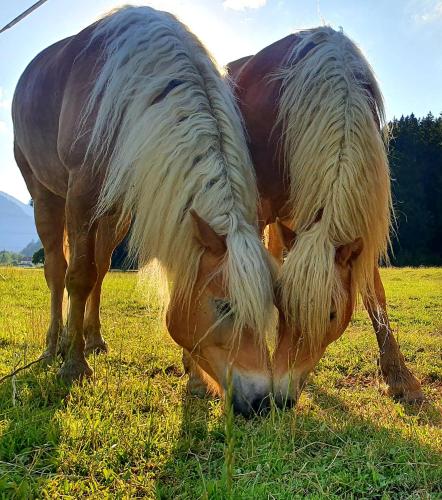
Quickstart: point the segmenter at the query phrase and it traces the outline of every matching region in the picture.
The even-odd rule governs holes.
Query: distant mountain
[[[32,257],[36,251],[38,251],[41,247],[42,249],[42,244],[40,240],[38,239],[39,240],[34,240],[30,242],[27,246],[20,251],[20,254],[27,257]]]
[[[5,250],[15,252],[21,252],[32,243],[37,243],[39,240],[35,225],[34,218],[33,207],[27,205],[7,193],[0,191],[0,251]]]

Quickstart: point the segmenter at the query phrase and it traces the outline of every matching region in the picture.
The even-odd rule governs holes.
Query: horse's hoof
[[[210,396],[210,392],[206,384],[196,376],[190,376],[187,385],[187,391],[189,395],[195,396],[201,399],[206,398]]]
[[[399,376],[397,372],[390,377],[385,377],[388,388],[388,395],[397,400],[408,403],[422,403],[425,398],[419,382],[411,372],[407,369],[401,371]]]
[[[93,371],[89,366],[86,360],[66,360],[61,367],[58,373],[59,377],[65,382],[70,383],[77,380],[82,380],[91,377],[93,373]]]
[[[58,353],[62,358],[63,360],[66,359],[67,354],[69,350],[69,341],[67,333],[66,328],[64,328],[61,335],[60,334],[60,338],[58,346]]]
[[[57,356],[57,352],[56,348],[48,348],[42,353],[41,357],[42,363],[45,366],[51,366],[56,360]]]
[[[388,390],[388,394],[395,400],[407,403],[418,404],[422,403],[426,399],[421,389],[413,390],[409,390],[405,388],[397,389],[393,389],[389,387]]]
[[[425,401],[425,397],[423,393],[422,390],[418,389],[420,390],[405,393],[402,397],[401,400],[407,403],[410,403],[419,404]]]
[[[107,354],[108,352],[108,346],[106,342],[102,339],[101,340],[96,342],[90,343],[90,344],[86,341],[85,351],[85,355],[88,356],[92,354]]]

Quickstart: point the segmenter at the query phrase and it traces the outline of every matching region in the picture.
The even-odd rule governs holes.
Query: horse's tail
[[[222,78],[210,56],[198,40],[172,15],[145,7],[121,9],[99,22],[94,31],[94,42],[103,44],[103,62],[84,114],[83,123],[93,113],[94,121],[88,153],[94,158],[106,158],[106,177],[97,213],[102,214],[118,203],[122,208],[122,217],[134,215],[129,247],[138,253],[141,266],[157,258],[166,270],[174,289],[174,298],[187,305],[195,282],[202,250],[194,237],[190,212],[193,208],[218,234],[226,236],[227,251],[223,272],[238,331],[246,325],[259,332],[264,332],[269,310],[272,306],[272,278],[256,227],[257,211],[257,189],[240,116],[228,85]]]
[[[390,225],[392,210],[389,171],[382,131],[385,122],[382,97],[371,67],[355,44],[342,33],[327,26],[297,33],[295,44],[282,69],[275,77],[282,80],[277,124],[282,131],[282,153],[290,183],[290,205],[293,225],[299,236],[283,274],[290,273],[300,279],[306,274],[298,268],[309,269],[316,282],[310,284],[310,296],[301,296],[306,292],[302,283],[285,276],[286,289],[281,290],[289,318],[301,317],[300,321],[311,330],[317,326],[317,332],[308,334],[321,338],[325,331],[330,311],[332,291],[336,284],[334,273],[334,252],[337,247],[361,237],[363,241],[363,251],[353,265],[354,289],[374,297],[374,269],[380,258],[387,258]],[[323,250],[308,251],[304,246],[316,242]],[[314,290],[322,286],[321,295]],[[311,319],[315,314],[319,321]],[[308,303],[308,307],[298,306]]]

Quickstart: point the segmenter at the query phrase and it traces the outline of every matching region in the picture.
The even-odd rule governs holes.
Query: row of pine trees
[[[442,266],[442,114],[436,118],[430,113],[424,118],[418,119],[412,114],[389,123],[392,135],[389,146],[389,158],[391,171],[393,198],[397,223],[396,235],[393,239],[393,255],[391,259],[392,264],[398,266]]]

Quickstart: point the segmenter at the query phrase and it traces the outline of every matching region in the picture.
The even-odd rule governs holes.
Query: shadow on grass
[[[400,421],[397,429],[388,422],[377,421],[339,397],[312,383],[307,387],[309,404],[301,403],[297,410],[283,411],[273,408],[270,416],[246,421],[240,417],[235,418],[234,431],[235,438],[233,487],[229,497],[237,499],[260,498],[291,498],[305,496],[391,498],[414,496],[423,497],[441,494],[442,490],[440,481],[442,466],[436,447],[425,443],[425,428],[420,435],[415,426],[437,426],[440,422],[436,408],[431,402],[418,407],[394,405]],[[225,438],[223,417],[214,423],[210,421],[210,402],[190,398],[184,400],[181,433],[168,460],[157,477],[156,492],[158,498],[226,498],[223,482]]]
[[[0,419],[2,426],[0,437],[0,492],[8,498],[32,498],[38,484],[55,473],[57,465],[57,446],[59,442],[60,431],[58,423],[55,417],[56,412],[65,405],[65,401],[70,391],[70,387],[62,383],[56,378],[55,367],[49,368],[42,366],[36,366],[0,384]]]
[[[164,499],[185,497],[185,492],[183,488],[183,481],[191,481],[199,494],[196,498],[204,497],[207,490],[207,470],[214,459],[217,463],[223,457],[224,441],[223,418],[214,418],[211,412],[215,402],[214,398],[208,397],[201,399],[184,392],[182,399],[182,405],[181,426],[177,440],[174,444],[173,449],[168,460],[164,465],[158,475],[155,488],[157,498]],[[212,446],[206,446],[210,442]]]
[[[233,426],[234,444],[234,468],[231,498],[292,498],[298,496],[389,498],[437,496],[440,492],[440,473],[442,468],[435,446],[424,433],[439,424],[436,407],[430,402],[419,408],[392,404],[385,396],[378,395],[393,412],[389,423],[387,413],[375,407],[371,412],[364,411],[364,404],[373,404],[373,396],[355,389],[355,402],[349,392],[337,393],[334,387],[323,388],[313,381],[308,387],[297,409],[289,411],[272,410],[268,417],[248,420],[236,416]],[[0,412],[4,425],[0,439],[0,496],[23,498],[32,498],[50,477],[57,474],[60,480],[55,487],[61,488],[63,477],[59,470],[60,428],[57,411],[65,408],[69,389],[56,379],[55,367],[48,370],[36,368],[16,378],[15,391],[11,381],[0,386]],[[152,479],[155,496],[162,499],[213,498],[226,498],[225,469],[225,419],[218,403],[209,399],[200,400],[183,393],[179,407],[181,414],[179,431],[164,464],[152,463]],[[143,458],[136,454],[128,458],[130,467],[139,468],[142,460],[161,455],[150,448]],[[92,458],[86,448],[85,469],[78,471],[80,481],[88,481]],[[109,426],[123,426],[126,419],[108,415]],[[142,413],[143,400],[136,398],[134,407],[128,408],[127,412]],[[128,464],[114,462],[114,473],[122,476]],[[123,447],[124,428],[114,436]],[[104,480],[96,473],[97,487],[106,487]],[[150,446],[163,450],[165,443],[153,441]],[[152,377],[157,372],[152,368],[147,371]],[[175,368],[170,368],[170,374],[175,377]],[[161,426],[161,413],[156,418]],[[397,421],[399,426],[389,425]]]

